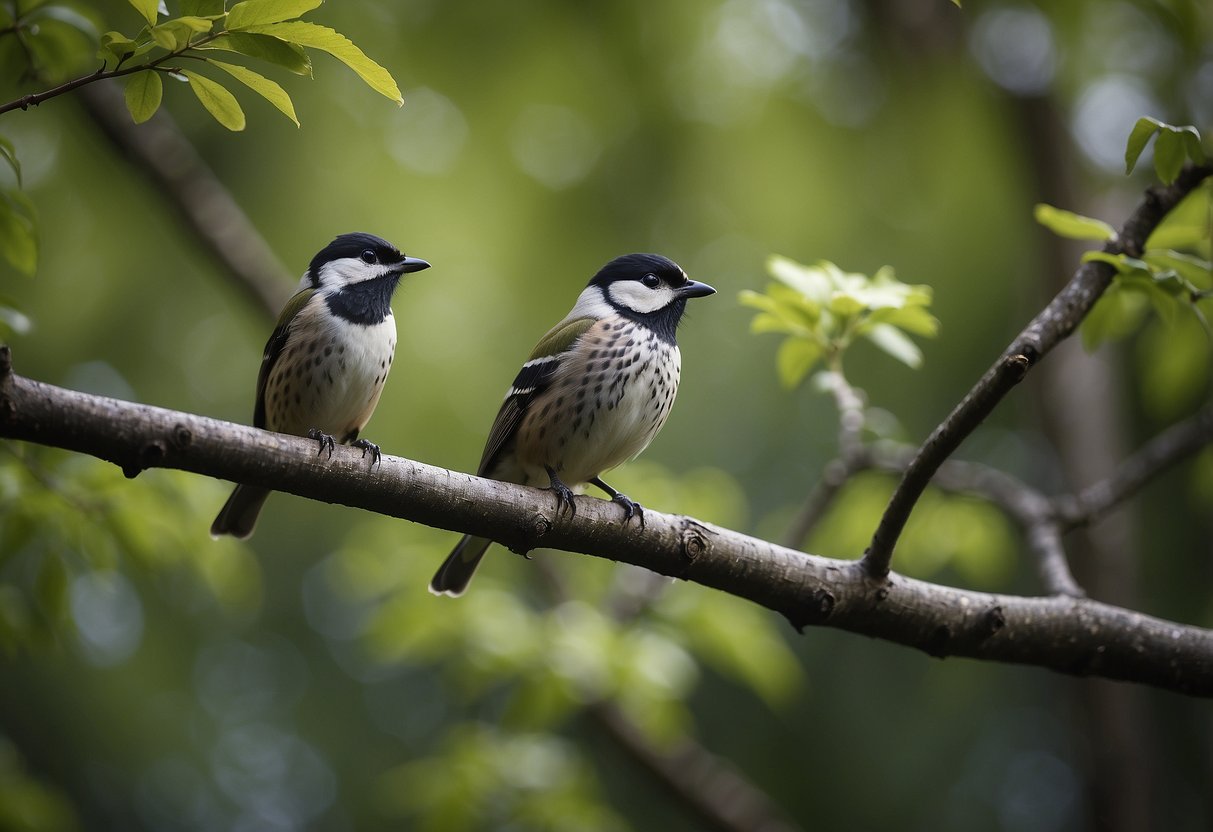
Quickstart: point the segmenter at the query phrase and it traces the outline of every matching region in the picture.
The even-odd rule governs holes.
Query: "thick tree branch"
[[[0,436],[65,448],[114,462],[132,477],[147,467],[167,467],[275,489],[318,500],[352,506],[445,529],[490,537],[519,552],[542,546],[626,562],[736,595],[783,614],[798,628],[813,625],[831,626],[913,647],[938,657],[955,656],[1036,665],[1061,672],[1133,681],[1200,696],[1213,696],[1213,631],[1177,624],[1083,598],[1008,596],[954,589],[896,575],[874,581],[860,563],[811,556],[692,519],[646,511],[646,529],[621,522],[618,505],[580,496],[576,515],[557,514],[549,492],[475,477],[388,455],[372,470],[357,450],[339,447],[331,459],[316,456],[313,441],[184,413],[71,391],[12,375],[9,349],[0,346]]]
[[[1113,280],[1116,271],[1108,264],[1093,262],[1083,264],[1059,294],[1024,329],[942,423],[930,435],[907,468],[884,513],[861,564],[869,576],[879,579],[888,573],[894,547],[913,508],[943,461],[947,459],[1040,359],[1075,330]],[[1103,246],[1104,252],[1141,256],[1146,240],[1166,214],[1213,172],[1211,166],[1187,164],[1173,184],[1150,188],[1116,238]]]

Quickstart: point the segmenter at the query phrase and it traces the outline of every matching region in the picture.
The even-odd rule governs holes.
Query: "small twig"
[[[1213,441],[1213,405],[1208,405],[1193,416],[1156,436],[1137,452],[1124,461],[1111,477],[1091,485],[1074,495],[1064,495],[1054,498],[1052,506],[1058,521],[1067,529],[1090,524],[1138,491],[1155,476]]]
[[[219,36],[223,31],[201,37],[198,41],[188,43],[144,64],[123,68],[117,66],[111,70],[106,70],[104,63],[92,73],[70,80],[50,89],[37,93],[31,93],[4,104],[0,105],[0,115],[13,110],[26,110],[32,106],[37,106],[48,100],[96,82],[130,75],[138,72],[155,70],[168,60],[183,55],[187,50],[199,47]]]
[[[1062,528],[1054,516],[1051,503],[1046,496],[1011,475],[985,465],[948,459],[938,470],[932,484],[944,490],[978,495],[990,501],[1022,528],[1028,548],[1034,553],[1038,572],[1043,587],[1049,594],[1076,597],[1086,595],[1072,575],[1062,541]],[[899,473],[896,468],[903,470],[913,453],[911,449],[890,472]]]
[[[889,571],[893,550],[911,512],[937,470],[1039,360],[1076,329],[1114,278],[1115,270],[1106,263],[1092,262],[1083,264],[1062,291],[1025,328],[943,422],[931,433],[905,472],[889,502],[862,561],[865,574],[876,580],[883,580]],[[1126,222],[1116,240],[1105,244],[1103,251],[1139,256],[1150,234],[1173,207],[1213,172],[1210,166],[1187,163],[1171,186],[1149,188],[1140,204]]]
[[[783,538],[783,545],[793,548],[802,547],[811,531],[824,515],[843,486],[850,478],[868,467],[870,462],[863,440],[863,433],[866,423],[864,393],[850,384],[842,370],[840,353],[835,352],[830,359],[829,386],[839,418],[838,435],[839,455],[824,466],[821,480],[813,487]]]

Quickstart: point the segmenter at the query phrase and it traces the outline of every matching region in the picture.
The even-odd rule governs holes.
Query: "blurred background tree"
[[[368,435],[388,452],[469,471],[517,362],[605,260],[629,250],[661,251],[722,291],[684,326],[681,399],[661,437],[611,482],[645,504],[780,540],[837,445],[837,415],[830,397],[780,386],[770,341],[753,337],[738,292],[763,289],[771,252],[869,274],[891,263],[902,281],[932,286],[939,337],[919,342],[925,365],[912,372],[861,341],[847,356],[848,378],[864,390],[884,436],[919,442],[1071,271],[1082,251],[1035,225],[1031,207],[1041,200],[1119,223],[1151,175],[1123,176],[1124,142],[1139,115],[1213,128],[1213,56],[1208,5],[1196,2],[981,3],[742,0],[589,6],[540,0],[520,7],[419,1],[325,4],[308,18],[344,33],[393,74],[407,103],[399,110],[326,55],[315,52],[312,83],[266,68],[291,93],[301,130],[249,92],[236,90],[250,126],[233,135],[166,80],[163,106],[294,275],[336,232],[370,230],[435,263],[397,294],[398,362]],[[1206,705],[1170,694],[983,663],[933,661],[900,648],[824,629],[797,636],[774,616],[721,594],[578,556],[493,557],[465,599],[433,599],[424,586],[456,536],[276,494],[250,545],[210,541],[205,530],[228,485],[158,470],[128,482],[110,465],[6,441],[0,457],[0,829],[703,829],[708,820],[643,760],[706,747],[757,789],[792,828],[1205,829],[1213,822],[1213,720]],[[268,319],[198,242],[161,192],[107,140],[83,98],[70,95],[0,116],[0,132],[22,164],[20,211],[37,216],[37,276],[3,266],[0,304],[21,373],[68,387],[247,422]],[[1196,319],[1125,315],[1123,337],[1086,354],[1076,341],[1056,352],[961,450],[1052,492],[1096,481],[1141,441],[1210,400],[1209,344]],[[1092,596],[1203,626],[1213,625],[1213,455],[1207,450],[1089,532],[1074,566]],[[982,503],[932,493],[914,514],[894,567],[911,575],[983,589],[1036,592],[1034,572],[1012,527]],[[43,8],[36,38],[0,35],[0,99],[44,89],[23,75],[31,55],[58,81],[94,70],[99,33],[142,25],[132,4],[6,2],[12,16]],[[806,545],[813,553],[854,558],[866,543],[893,483],[872,474],[852,483]],[[632,747],[612,725],[636,729]]]

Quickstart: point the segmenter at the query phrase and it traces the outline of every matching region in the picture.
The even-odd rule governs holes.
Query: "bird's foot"
[[[576,512],[576,506],[574,500],[574,492],[564,483],[559,478],[553,469],[547,467],[547,470],[550,480],[549,490],[555,494],[557,499],[557,513],[560,513],[567,507],[571,516],[575,516]]]
[[[358,448],[363,450],[363,457],[364,459],[369,451],[372,457],[371,468],[373,469],[377,464],[381,464],[381,453],[380,446],[365,439],[357,439],[351,443],[352,447]]]
[[[608,495],[612,502],[619,504],[624,508],[625,516],[624,521],[625,525],[636,515],[639,519],[640,527],[643,531],[645,524],[643,507],[639,504],[607,484],[599,477],[594,477],[588,481],[601,489]]]
[[[635,516],[639,519],[639,524],[642,531],[645,527],[645,520],[643,508],[641,504],[632,500],[624,494],[617,492],[611,497],[612,502],[616,503],[622,506],[625,513],[625,517],[624,521],[625,525]]]
[[[335,448],[335,441],[333,437],[315,428],[311,428],[308,432],[307,436],[320,444],[316,455],[319,456],[327,449],[330,460]]]

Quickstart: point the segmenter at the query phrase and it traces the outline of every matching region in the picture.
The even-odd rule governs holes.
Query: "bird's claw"
[[[625,525],[635,516],[639,519],[640,528],[643,530],[645,526],[644,510],[641,504],[632,500],[624,494],[617,493],[610,499],[614,502],[622,506],[625,513],[625,517],[624,521]]]
[[[365,439],[358,439],[351,443],[353,447],[358,448],[363,450],[363,457],[364,459],[369,451],[372,457],[371,468],[373,469],[377,464],[381,464],[381,453],[380,446]]]
[[[557,501],[557,512],[561,514],[567,506],[570,516],[576,516],[576,505],[574,501],[574,492],[565,484],[557,480],[553,482],[549,489],[555,493]]]
[[[555,494],[557,499],[557,514],[561,513],[567,506],[571,517],[576,515],[576,506],[574,500],[574,492],[566,484],[562,482],[553,468],[549,467],[546,469],[549,476],[550,482],[549,490]]]
[[[327,447],[329,459],[331,459],[335,448],[335,441],[333,437],[315,428],[308,430],[308,437],[318,442],[319,446],[317,456],[321,455]]]

